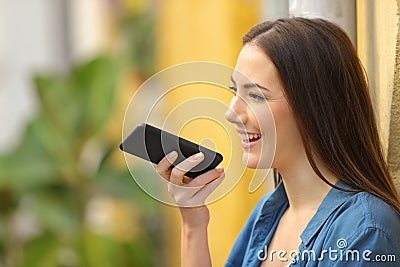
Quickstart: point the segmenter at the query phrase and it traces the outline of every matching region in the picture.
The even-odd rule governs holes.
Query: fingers
[[[225,177],[224,168],[221,166],[215,168],[203,174],[198,176],[194,180],[184,175],[201,162],[204,158],[204,154],[201,152],[193,155],[185,160],[181,162],[171,169],[172,164],[178,159],[178,152],[173,151],[167,155],[158,163],[156,168],[159,175],[168,181],[168,191],[178,206],[185,207],[191,207],[204,205],[206,199],[221,183]]]
[[[183,179],[186,172],[187,172],[200,163],[204,158],[204,154],[201,152],[191,156],[177,165],[172,169],[169,181],[174,184],[178,185],[182,185],[183,183]]]
[[[200,200],[202,200],[202,203],[199,203],[200,205],[204,203],[207,197],[221,184],[225,177],[225,175],[224,173],[222,174],[211,182],[212,183],[207,184],[200,190],[195,194],[195,197]]]
[[[211,182],[200,187],[191,187],[183,186],[185,187],[180,186],[170,183],[168,185],[168,190],[175,202],[179,207],[191,207],[200,206],[204,205],[207,198],[221,183],[225,176],[224,172],[222,174],[213,180]]]
[[[189,188],[199,188],[196,190],[192,190],[192,193],[187,192],[187,196],[185,197],[190,197],[196,194],[200,191],[208,192],[208,190],[203,190],[198,187],[203,187],[206,185],[210,184],[215,180],[223,176],[224,176],[224,169],[221,165],[203,174],[198,176],[194,179],[185,176],[186,171],[187,172],[200,163],[204,158],[204,154],[200,152],[191,156],[177,165],[171,170],[171,166],[178,156],[177,152],[173,151],[167,155],[158,163],[157,168],[157,172],[165,179],[175,185],[181,186],[184,185]],[[207,187],[212,191],[218,186],[220,182],[218,183],[214,183],[215,187]]]
[[[183,178],[183,183],[186,184],[187,184],[193,181],[193,178],[192,178],[185,176]]]
[[[164,178],[169,181],[170,181],[171,170],[170,168],[173,163],[177,158],[178,157],[178,153],[176,151],[172,151],[163,158],[157,165],[156,169],[159,174]]]
[[[201,175],[200,175],[188,183],[187,186],[192,187],[196,187],[203,186],[210,183],[214,180],[221,176],[224,172],[224,168],[221,166],[219,166],[215,168]]]

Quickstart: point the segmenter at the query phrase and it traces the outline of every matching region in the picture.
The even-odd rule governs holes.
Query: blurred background
[[[179,266],[179,217],[176,209],[153,200],[139,188],[129,174],[122,153],[116,148],[120,142],[125,109],[136,89],[150,76],[167,67],[189,61],[212,61],[233,66],[241,46],[241,38],[252,26],[261,21],[286,16],[318,16],[330,19],[342,25],[350,35],[367,70],[383,144],[398,189],[400,176],[400,103],[399,0],[323,0],[319,1],[293,0],[80,0],[0,0],[0,267],[13,267],[136,266]],[[248,193],[249,180],[242,179],[232,192],[218,202],[211,204],[210,245],[214,266],[222,266],[235,238],[257,200],[272,188],[268,182],[253,194]],[[244,178],[253,175],[252,170],[245,170]]]

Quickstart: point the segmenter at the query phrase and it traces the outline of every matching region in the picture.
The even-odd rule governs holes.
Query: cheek
[[[273,114],[272,109],[267,105],[261,105],[263,106],[257,108],[253,110],[255,112],[253,113],[252,114],[251,119],[253,122],[253,124],[257,124],[259,129],[264,136],[267,136],[267,140],[268,139],[272,137],[271,133],[275,131],[275,128]]]
[[[276,130],[277,150],[282,150],[283,146],[287,147],[291,150],[296,149],[299,144],[302,144],[300,135],[298,130],[297,125],[292,113],[287,104],[285,105],[280,105],[272,106],[271,108],[275,123]]]
[[[266,169],[271,167],[275,152],[276,146],[276,130],[273,115],[273,109],[266,105],[254,111],[257,116],[253,116],[253,120],[257,121],[259,129],[262,135],[262,142],[257,146],[253,149],[249,156],[249,162],[253,163],[254,166],[248,166],[252,168],[257,168]]]
[[[259,126],[259,130],[260,130],[263,136],[264,141],[267,141],[270,145],[276,143],[276,120],[280,121],[284,115],[280,109],[279,105],[274,105],[274,103],[270,103],[269,105],[264,105],[256,110],[255,111],[256,116],[253,116],[253,120],[255,120]]]
[[[288,108],[283,105],[273,105],[271,108],[277,132],[281,132],[281,129],[290,128],[291,122],[291,115],[288,109]]]

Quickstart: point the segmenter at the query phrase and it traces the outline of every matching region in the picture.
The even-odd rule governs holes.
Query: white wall
[[[66,67],[63,34],[61,0],[31,0],[27,1],[19,0],[0,0],[0,121],[1,125],[0,136],[0,152],[4,152],[13,148],[18,142],[27,121],[34,115],[36,108],[36,96],[33,90],[32,81],[33,71],[56,70],[62,70]]]
[[[356,0],[289,0],[289,12],[290,16],[311,17],[318,17],[322,18],[327,19],[336,23],[342,27],[347,33],[351,39],[354,45],[356,45]]]
[[[106,0],[0,0],[0,154],[12,150],[18,143],[27,123],[34,115],[37,108],[37,97],[34,90],[32,79],[34,73],[59,73],[67,70],[73,61],[80,61],[91,57],[97,53],[104,44],[104,36],[105,30],[101,25],[101,16],[105,9]]]

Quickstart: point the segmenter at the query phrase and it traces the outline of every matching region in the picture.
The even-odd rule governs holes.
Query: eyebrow
[[[243,87],[247,89],[254,88],[258,88],[263,89],[269,92],[271,92],[271,90],[266,87],[263,86],[256,83],[246,83],[248,84],[244,84]],[[233,80],[233,76],[230,76],[230,79],[233,84],[236,85],[236,83],[234,79]]]

